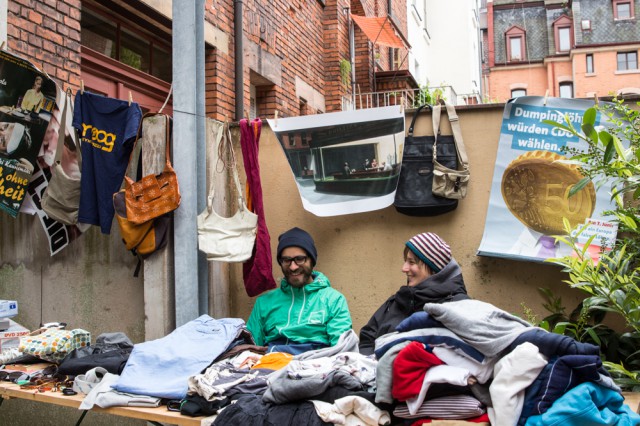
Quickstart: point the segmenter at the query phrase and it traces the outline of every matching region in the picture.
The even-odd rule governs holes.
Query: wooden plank
[[[148,407],[117,407],[103,408],[95,406],[90,412],[104,413],[118,416],[172,424],[180,426],[199,426],[205,417],[190,417],[181,415],[179,412],[170,411],[164,406],[150,408]],[[0,386],[0,397],[7,399],[16,398],[78,409],[85,396],[80,394],[70,396],[66,396],[59,392],[54,392],[50,391],[40,392],[33,390],[21,389],[18,385],[11,383],[2,383]]]
[[[159,252],[155,253],[144,261],[144,299],[145,321],[145,341],[154,340],[166,336],[175,328],[174,295],[173,242],[173,232],[169,231],[169,242],[165,248]],[[164,115],[156,115],[144,118],[142,129],[142,155],[143,175],[158,174],[163,171],[165,162],[165,139],[167,122]]]

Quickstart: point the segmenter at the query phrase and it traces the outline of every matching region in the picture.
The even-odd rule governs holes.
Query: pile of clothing
[[[399,401],[392,414],[421,424],[432,419],[466,419],[473,422],[488,422],[493,425],[574,425],[597,424],[640,425],[640,417],[624,405],[620,390],[603,367],[597,346],[578,342],[571,338],[533,327],[529,323],[490,304],[476,300],[463,300],[442,304],[425,303],[424,311],[413,314],[399,325],[397,331],[377,338],[375,354],[378,359],[376,403],[393,403]]]
[[[242,319],[230,318],[217,320],[204,315],[178,328],[163,338],[134,345],[121,332],[100,335],[95,345],[78,349],[65,358],[58,368],[67,378],[74,377],[73,390],[86,395],[80,408],[123,406],[153,407],[163,405],[189,416],[208,416],[202,424],[257,426],[268,424],[341,425],[414,425],[442,421],[467,421],[476,424],[537,426],[546,425],[580,426],[589,424],[640,425],[640,417],[626,405],[618,387],[603,368],[598,347],[540,329],[490,304],[475,300],[462,300],[441,304],[426,303],[423,312],[415,313],[398,325],[397,329],[376,339],[374,355],[363,355],[358,350],[358,338],[352,329],[343,334],[336,345],[295,355],[282,352],[267,353],[267,346],[257,346]]]

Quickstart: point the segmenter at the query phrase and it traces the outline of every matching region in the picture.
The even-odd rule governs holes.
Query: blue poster
[[[567,119],[579,130],[584,111],[594,105],[593,101],[569,99],[532,97],[521,97],[508,102],[505,106],[484,232],[478,253],[480,255],[541,262],[549,258],[574,255],[573,250],[566,244],[555,241],[555,236],[565,234],[564,219],[568,220],[576,235],[579,230],[578,245],[581,249],[591,236],[596,235],[587,251],[596,262],[602,251],[611,250],[617,234],[617,225],[602,213],[613,208],[615,204],[610,199],[610,190],[605,186],[596,189],[592,182],[569,198],[569,190],[583,178],[578,165],[570,161],[565,148],[584,150],[587,146],[586,142],[563,130],[544,123],[545,119],[563,124]],[[606,118],[598,114],[595,126],[606,126]]]

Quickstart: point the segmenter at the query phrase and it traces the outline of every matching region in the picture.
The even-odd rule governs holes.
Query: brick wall
[[[36,66],[47,73],[59,84],[65,89],[70,84],[74,89],[80,86],[80,0],[9,0],[7,18],[7,48],[12,53],[30,60]]]
[[[351,85],[341,83],[340,59],[349,60],[349,21],[344,9],[353,7],[352,13],[368,16],[386,16],[387,0],[367,0],[353,4],[348,0],[326,0],[324,5],[316,0],[294,0],[286,2],[267,2],[260,0],[244,1],[244,36],[264,53],[279,61],[279,82],[258,85],[259,105],[262,117],[273,117],[276,108],[282,117],[318,113],[311,103],[303,105],[296,92],[296,78],[302,81],[322,98],[327,112],[341,110],[342,97],[351,95]],[[80,37],[81,0],[8,0],[8,50],[31,60],[36,66],[50,74],[63,87],[79,88],[80,82]],[[229,37],[228,53],[208,46],[205,56],[206,106],[208,114],[218,119],[233,119],[235,111],[235,49],[233,24],[234,2],[207,0],[205,18]],[[356,28],[356,78],[362,92],[371,90],[373,75],[371,68],[371,42]],[[406,35],[406,0],[393,0],[393,10],[396,21]],[[244,76],[244,109],[248,111],[250,107],[251,70],[245,65]],[[388,49],[382,48],[380,61],[383,70],[389,70]]]

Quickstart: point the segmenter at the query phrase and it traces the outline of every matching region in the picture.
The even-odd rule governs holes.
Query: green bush
[[[622,100],[616,99],[611,103],[586,109],[579,131],[566,117],[563,123],[544,121],[546,123],[565,130],[585,141],[588,147],[585,151],[570,149],[565,150],[571,161],[579,164],[585,177],[569,191],[569,196],[574,195],[592,180],[597,188],[607,183],[612,186],[611,197],[615,204],[614,210],[604,213],[610,215],[618,224],[618,237],[612,252],[602,253],[597,264],[593,262],[587,250],[594,237],[590,238],[581,250],[576,243],[578,235],[570,236],[573,230],[565,219],[566,236],[556,237],[574,248],[576,256],[550,259],[554,263],[561,265],[568,274],[568,278],[565,282],[587,294],[582,303],[581,316],[567,323],[564,329],[556,331],[566,334],[568,329],[579,341],[592,341],[600,345],[604,364],[619,385],[625,389],[640,391],[640,231],[637,205],[640,194],[640,121],[638,111],[629,108]],[[615,333],[601,325],[603,317],[595,316],[613,312],[625,320],[627,331],[623,333]],[[596,128],[595,123],[598,111],[606,116],[611,125],[606,128]],[[563,322],[555,322],[554,328]]]

